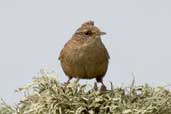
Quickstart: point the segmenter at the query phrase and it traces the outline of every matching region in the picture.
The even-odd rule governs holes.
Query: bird
[[[72,78],[85,79],[91,79],[95,78],[97,82],[102,84],[101,89],[102,90],[106,90],[106,87],[104,83],[103,84],[103,79],[107,71],[110,57],[108,52],[106,48],[101,39],[101,36],[106,34],[106,33],[101,31],[96,25],[95,27],[94,21],[90,20],[85,22],[76,30],[76,31],[69,40],[64,46],[60,53],[59,58],[62,68],[65,74],[68,78],[67,84],[68,83],[69,83]]]

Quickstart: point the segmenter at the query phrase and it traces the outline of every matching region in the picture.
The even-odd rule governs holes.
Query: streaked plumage
[[[102,80],[104,76],[106,73],[108,66],[109,55],[107,50],[102,42],[100,36],[106,33],[102,32],[95,26],[93,21],[89,21],[84,23],[83,23],[80,28],[76,31],[72,37],[65,45],[60,54],[59,59],[61,62],[61,63],[63,70],[65,73],[69,78],[70,79],[74,77],[77,78],[85,79],[89,79],[96,78],[97,82],[101,82],[104,85]]]

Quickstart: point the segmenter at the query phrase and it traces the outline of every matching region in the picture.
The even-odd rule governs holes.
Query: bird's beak
[[[106,33],[104,32],[100,32],[100,35],[106,35]]]

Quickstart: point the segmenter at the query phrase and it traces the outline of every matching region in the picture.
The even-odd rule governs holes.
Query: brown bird
[[[99,28],[95,26],[93,21],[90,21],[83,23],[80,28],[78,28],[72,37],[64,46],[60,54],[59,59],[64,72],[69,78],[68,83],[72,78],[89,79],[96,78],[96,81],[102,83],[101,89],[106,89],[106,87],[103,82],[103,78],[105,75],[108,67],[109,59],[110,58],[107,50],[102,42],[101,37],[101,35],[105,35],[106,34],[105,32],[101,32]]]

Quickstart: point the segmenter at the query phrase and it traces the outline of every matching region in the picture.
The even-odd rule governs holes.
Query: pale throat
[[[89,47],[100,46],[102,43],[102,41],[99,35],[98,38],[88,38],[87,40],[83,45],[83,47]]]

